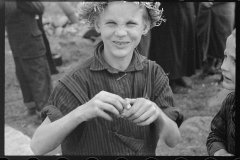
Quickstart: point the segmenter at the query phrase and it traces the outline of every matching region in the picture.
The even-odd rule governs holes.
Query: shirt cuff
[[[221,149],[227,150],[226,149],[226,147],[222,144],[224,143],[218,142],[214,142],[209,146],[208,151],[209,156],[213,156],[215,152],[216,152]]]
[[[173,107],[169,107],[164,109],[163,108],[163,112],[171,119],[176,123],[178,127],[180,127],[184,119],[184,117],[182,113],[180,112],[179,108]]]
[[[51,105],[44,107],[41,112],[41,117],[43,122],[44,120],[44,119],[48,116],[51,121],[52,122],[57,120],[63,117],[64,116],[60,110],[56,107],[52,105]]]

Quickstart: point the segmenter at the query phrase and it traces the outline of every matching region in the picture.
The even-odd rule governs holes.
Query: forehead
[[[131,2],[115,1],[116,2],[112,2],[108,3],[108,5],[100,15],[101,18],[105,19],[109,18],[113,18],[117,20],[121,19],[123,20],[127,19],[138,20],[142,18],[145,13],[145,9],[144,8],[140,8],[139,5],[135,4]]]
[[[235,57],[236,51],[236,38],[232,35],[231,35],[227,38],[226,47],[227,54],[231,54],[230,55]]]

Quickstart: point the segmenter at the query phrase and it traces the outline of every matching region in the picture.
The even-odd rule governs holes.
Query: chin
[[[233,84],[225,83],[227,82],[223,81],[223,84],[222,84],[224,88],[231,91],[235,91],[235,85]]]
[[[117,57],[122,58],[128,56],[130,54],[129,51],[116,51],[114,55]]]

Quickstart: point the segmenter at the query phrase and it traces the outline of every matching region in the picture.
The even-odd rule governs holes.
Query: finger
[[[140,117],[141,115],[142,117],[142,113],[143,114],[151,107],[144,105],[146,106],[143,106],[129,117],[128,120],[132,121]]]
[[[153,116],[151,117],[150,117],[145,121],[138,123],[137,124],[137,125],[142,126],[144,126],[149,125],[157,119],[157,116]]]
[[[125,101],[128,103],[127,108],[124,108],[128,110],[132,107],[132,103],[133,105],[136,101],[136,99],[125,98]]]
[[[99,118],[100,117],[110,121],[113,121],[112,117],[107,114],[107,113],[100,109],[99,110],[97,114]]]
[[[115,95],[118,101],[121,103],[122,107],[127,108],[125,109],[129,108],[129,104],[126,100],[121,97],[117,95]],[[122,110],[123,110],[123,109],[122,108]]]
[[[133,105],[136,101],[138,99],[135,99],[125,98],[125,101],[129,104]]]
[[[109,103],[113,105],[120,111],[124,110],[122,109],[124,108],[122,107],[127,108],[128,103],[121,97],[117,95],[112,93],[106,92],[106,95],[104,96],[105,102]]]
[[[155,111],[153,109],[149,109],[151,110],[148,110],[139,117],[133,120],[132,122],[135,123],[140,123],[145,121],[150,117],[151,117],[155,115]]]
[[[151,101],[147,100],[144,98],[137,98],[139,99],[134,99],[130,102],[134,102],[134,103],[131,108],[132,109],[130,109],[126,112],[125,112],[121,115],[126,118],[129,118],[138,112],[139,109],[145,106],[146,107],[150,107],[148,106],[151,105]],[[132,117],[131,120],[135,118],[137,117]],[[146,109],[145,107],[145,109],[143,108],[145,111]]]
[[[102,102],[107,103],[114,106],[119,112],[123,110],[123,107],[119,100],[120,99],[116,97],[118,96],[114,96],[116,95],[109,93],[105,93],[107,94],[102,95],[100,99],[101,99]]]
[[[100,108],[102,110],[108,111],[118,116],[119,116],[120,112],[112,105],[111,104],[100,101],[98,103],[98,108]]]
[[[136,100],[136,101],[129,110],[125,110],[127,111],[122,113],[122,117],[127,118],[128,118],[133,114],[135,113],[141,108],[142,104],[143,103],[139,103],[139,100]]]

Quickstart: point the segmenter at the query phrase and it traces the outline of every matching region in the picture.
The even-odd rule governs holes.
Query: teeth
[[[128,43],[129,42],[115,42],[117,41],[113,42],[119,45],[124,45]]]

